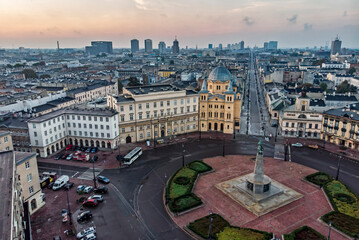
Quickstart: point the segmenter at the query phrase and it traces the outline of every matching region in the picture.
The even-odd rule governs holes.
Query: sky
[[[113,41],[113,48],[129,48],[131,39],[135,38],[140,40],[140,48],[144,48],[144,39],[151,38],[156,49],[159,41],[164,41],[170,47],[176,35],[181,48],[207,47],[210,42],[216,46],[221,43],[225,46],[229,43],[245,42],[245,46],[263,46],[263,42],[277,39],[279,48],[324,46],[328,44],[338,35],[343,42],[341,47],[359,48],[359,0],[0,0],[0,48],[17,48],[21,46],[27,48],[57,48],[56,41],[60,42],[60,48],[82,48],[94,40],[100,40]]]

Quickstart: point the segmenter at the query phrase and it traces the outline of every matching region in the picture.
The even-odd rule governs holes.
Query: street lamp
[[[182,167],[186,166],[185,165],[184,152],[185,151],[184,148],[184,143],[182,143]]]
[[[67,198],[68,212],[69,222],[71,226],[72,224],[72,220],[71,216],[72,214],[71,213],[69,201],[69,197],[68,193],[69,189],[68,188],[66,192],[67,194]]]
[[[222,154],[224,158],[225,156],[225,136],[224,134],[223,141],[223,153]]]
[[[94,188],[97,188],[96,183],[95,173],[94,166],[94,159],[91,159],[93,167],[93,174]]]
[[[212,229],[213,215],[212,217],[213,212],[211,210],[209,211],[210,215],[209,214],[210,218],[209,231],[209,240],[212,240]]]
[[[338,165],[337,169],[336,180],[338,180],[340,171],[340,168],[342,157],[343,156],[339,155]]]
[[[332,224],[332,222],[329,222],[329,229],[328,236],[328,240],[330,240],[330,236]]]

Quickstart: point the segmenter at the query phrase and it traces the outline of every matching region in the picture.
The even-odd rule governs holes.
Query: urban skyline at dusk
[[[28,48],[56,48],[56,41],[60,41],[60,47],[69,48],[82,48],[93,40],[105,40],[112,41],[115,48],[130,48],[130,39],[136,38],[140,40],[140,48],[144,47],[144,39],[152,39],[155,47],[160,40],[171,44],[176,35],[180,43],[180,47],[200,48],[207,47],[209,42],[217,46],[221,42],[225,47],[227,43],[233,43],[245,40],[245,46],[263,46],[263,42],[271,40],[278,40],[280,48],[324,46],[338,35],[343,41],[343,47],[354,48],[358,47],[359,27],[359,19],[358,2],[352,0],[342,1],[331,0],[327,1],[292,0],[283,2],[278,0],[268,1],[201,1],[192,2],[188,1],[138,0],[128,0],[116,1],[112,0],[90,1],[86,0],[53,2],[41,0],[19,0],[11,1],[7,0],[0,3],[0,48],[17,48],[21,46]]]

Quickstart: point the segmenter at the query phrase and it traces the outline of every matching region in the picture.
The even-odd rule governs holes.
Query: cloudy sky
[[[263,46],[263,41],[278,40],[280,48],[314,46],[324,46],[338,35],[343,41],[342,47],[354,47],[359,48],[359,0],[0,0],[0,48],[17,48],[21,46],[29,48],[56,48],[56,40],[60,40],[60,47],[83,47],[89,44],[91,40],[112,40],[115,48],[124,47],[130,47],[130,39],[135,38],[140,39],[140,47],[144,46],[143,39],[152,38],[156,48],[159,41],[164,41],[171,46],[173,40],[176,35],[182,47],[207,47],[209,42],[217,46],[220,42],[225,46],[229,43],[234,43],[244,40],[246,46]]]

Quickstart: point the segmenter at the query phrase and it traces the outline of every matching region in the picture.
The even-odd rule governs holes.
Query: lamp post
[[[95,173],[94,166],[94,159],[92,159],[93,171],[93,178],[94,184],[94,188],[97,188],[96,183]]]
[[[212,240],[212,225],[213,219],[212,215],[213,213],[210,209],[209,214],[210,212],[210,217],[209,232],[209,240]]]
[[[184,148],[184,143],[182,143],[182,167],[186,166],[185,165],[184,152],[185,151]]]
[[[332,224],[332,222],[329,222],[329,229],[328,236],[328,240],[330,240],[330,236]]]
[[[225,136],[224,134],[223,141],[223,153],[222,154],[224,158],[225,155]]]
[[[339,157],[338,164],[336,176],[336,180],[338,180],[340,171],[340,168],[342,157],[340,154]]]
[[[69,222],[71,226],[72,224],[72,220],[71,216],[72,214],[71,213],[69,201],[69,197],[68,193],[69,189],[68,188],[66,192],[67,194],[67,198],[68,212]]]
[[[324,133],[323,136],[323,149],[325,149],[326,141],[326,133]]]

